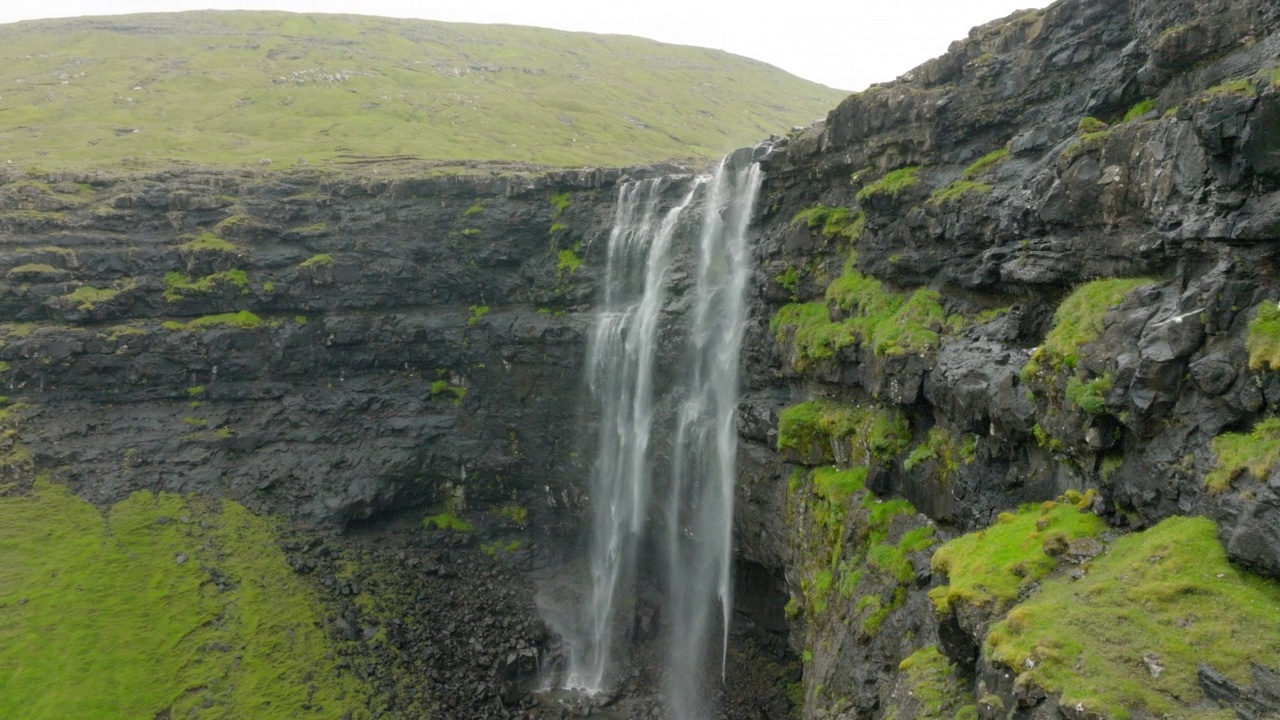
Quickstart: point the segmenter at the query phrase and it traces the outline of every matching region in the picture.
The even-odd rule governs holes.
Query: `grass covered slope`
[[[934,552],[933,569],[946,574],[949,583],[929,592],[940,614],[979,608],[987,612],[972,622],[986,662],[1013,675],[1013,692],[1047,695],[1061,708],[1074,708],[1077,715],[1112,719],[1171,718],[1225,720],[1236,715],[1207,701],[1197,674],[1202,663],[1243,687],[1252,685],[1254,664],[1272,672],[1280,668],[1280,585],[1231,565],[1219,540],[1214,522],[1204,517],[1171,517],[1148,529],[1113,539],[1102,521],[1085,510],[1092,495],[1023,507],[1016,513],[1003,513],[992,527],[953,539]],[[1073,540],[1100,536],[1106,541],[1080,540],[1094,547],[1072,558]],[[982,700],[996,708],[1011,700],[1007,697]]]
[[[20,167],[114,167],[129,157],[130,164],[161,165],[176,159],[214,165],[257,164],[263,157],[284,165],[408,157],[420,160],[500,160],[561,166],[618,165],[697,157],[710,158],[821,116],[846,93],[793,77],[778,68],[720,51],[664,44],[630,36],[608,36],[511,26],[476,25],[353,16],[267,12],[190,12],[23,22],[0,26],[0,162],[11,160]]]
[[[1025,670],[1018,683],[1035,683],[1049,693],[1061,697],[1060,703],[1119,720],[1132,717],[1231,718],[1234,713],[1198,707],[1204,696],[1196,676],[1198,664],[1206,663],[1236,683],[1251,685],[1250,665],[1255,663],[1272,671],[1280,669],[1280,586],[1231,566],[1216,536],[1215,523],[1205,518],[1172,517],[1147,530],[1117,539],[1109,552],[1095,560],[1082,580],[1055,578],[991,629],[984,652],[1006,666]]]
[[[234,503],[139,492],[112,508],[105,518],[95,508],[60,487],[37,481],[33,495],[0,497],[0,688],[0,717],[38,719],[186,717],[196,707],[201,718],[315,718],[364,717],[362,693],[353,679],[337,674],[332,646],[318,622],[316,600],[287,566],[269,523]]]

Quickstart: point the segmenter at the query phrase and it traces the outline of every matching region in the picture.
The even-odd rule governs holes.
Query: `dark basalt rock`
[[[1216,460],[1210,441],[1221,432],[1245,430],[1275,410],[1272,373],[1249,370],[1244,342],[1254,307],[1280,296],[1274,241],[1280,238],[1275,183],[1280,94],[1265,73],[1280,63],[1280,11],[1269,2],[1178,2],[1078,0],[1012,16],[975,29],[945,55],[890,83],[855,96],[768,158],[756,253],[762,281],[747,334],[744,427],[741,551],[765,564],[779,562],[767,539],[785,537],[790,529],[776,499],[792,468],[769,455],[774,438],[760,431],[762,408],[780,408],[816,396],[880,400],[907,413],[916,446],[935,425],[978,437],[973,460],[948,473],[927,459],[909,471],[890,462],[869,477],[871,488],[908,499],[947,530],[962,533],[988,525],[999,511],[1089,487],[1101,493],[1095,505],[1116,525],[1140,528],[1174,514],[1204,514],[1217,520],[1230,557],[1250,568],[1280,578],[1280,521],[1272,477],[1213,495],[1203,485]],[[798,362],[787,335],[780,344],[767,330],[767,319],[791,298],[769,281],[789,268],[807,268],[822,281],[802,276],[794,292],[800,301],[818,300],[850,249],[790,223],[796,212],[819,204],[865,212],[866,229],[856,241],[857,269],[882,281],[890,292],[935,289],[946,312],[970,316],[1004,305],[1013,309],[998,319],[945,335],[936,349],[911,356],[909,378],[920,372],[918,392],[896,362],[857,346],[842,349],[833,361]],[[1153,281],[1105,314],[1102,333],[1078,353],[1078,379],[1112,378],[1095,415],[1067,400],[1068,371],[1024,379],[1021,371],[1051,326],[1054,310],[1074,285],[1098,278],[1143,276]],[[1003,699],[1004,708],[978,706],[981,717],[1049,718],[1082,716],[1000,669],[975,666],[987,619],[947,617],[923,636],[937,636],[949,656],[978,676],[980,688]],[[826,675],[822,684],[842,688],[805,707],[805,717],[879,717],[889,705],[894,669],[886,665],[879,676]],[[852,655],[871,667],[883,662],[884,645],[844,638],[812,646],[816,667]],[[990,186],[944,202],[928,199],[958,179],[970,163],[1003,145],[1009,155],[971,180]],[[918,183],[895,194],[858,192],[890,171],[916,165]],[[800,577],[817,558],[781,553],[791,593],[801,597]],[[1076,127],[1086,115],[1108,123],[1097,135],[1082,138]],[[1125,123],[1125,111],[1146,97],[1155,100],[1153,112]],[[890,656],[901,660],[926,643],[903,638]],[[1238,692],[1225,690],[1214,698],[1239,711]],[[1257,74],[1252,90],[1224,83]]]
[[[1214,494],[1204,488],[1216,434],[1247,429],[1280,407],[1280,377],[1249,368],[1245,340],[1254,307],[1280,298],[1280,91],[1261,72],[1280,64],[1280,6],[1263,0],[1064,0],[977,27],[944,55],[891,82],[848,98],[823,121],[749,151],[768,173],[752,228],[756,266],[743,353],[736,547],[759,592],[802,600],[806,557],[788,513],[788,463],[848,458],[848,447],[785,456],[777,451],[777,413],[812,396],[889,405],[907,416],[915,448],[933,427],[975,436],[972,457],[952,469],[930,459],[907,471],[899,457],[868,475],[868,488],[911,500],[920,512],[893,526],[893,538],[933,521],[940,539],[988,525],[1001,511],[1073,490],[1098,490],[1094,507],[1120,527],[1140,528],[1177,513],[1215,518],[1232,560],[1280,578],[1280,488],[1274,475]],[[26,404],[0,435],[1,478],[20,484],[42,471],[103,506],[141,488],[226,496],[313,527],[355,530],[446,503],[481,516],[513,500],[528,508],[532,531],[562,540],[583,530],[591,425],[581,398],[583,362],[618,182],[669,174],[669,203],[684,191],[687,171],[673,166],[512,175],[395,178],[181,170],[128,179],[63,174],[34,185],[5,170],[0,185],[0,317],[0,373],[4,396]],[[338,607],[330,630],[351,644],[384,637],[403,655],[396,669],[427,678],[439,694],[410,701],[375,662],[360,670],[387,696],[387,712],[429,707],[441,717],[540,716],[524,692],[531,647],[554,653],[554,642],[501,571],[470,578],[471,541],[402,541],[421,588],[388,580],[416,602],[404,624],[378,624],[358,611],[326,560],[303,548],[291,553],[300,572],[319,579]],[[902,659],[934,641],[1001,707],[978,703],[980,717],[1079,718],[1088,716],[978,658],[990,616],[952,613],[938,619],[925,593],[936,579],[918,550],[900,600],[877,633],[855,632],[858,598],[842,599],[823,618],[779,618],[779,602],[743,602],[772,658],[792,660],[809,628],[829,628],[805,671],[806,717],[882,717],[889,705]],[[966,319],[929,348],[889,356],[855,343],[820,361],[798,362],[785,330],[779,343],[768,325],[778,308],[794,299],[823,301],[826,284],[841,273],[851,244],[791,220],[818,203],[866,214],[855,267],[896,293],[933,289],[945,313]],[[1152,280],[1105,313],[1101,333],[1078,352],[1078,381],[1110,376],[1110,387],[1091,410],[1067,400],[1068,369],[1022,375],[1071,288],[1099,277],[1141,277]],[[1275,715],[1275,677],[1260,669],[1252,687],[1238,687],[1209,664],[1199,670],[1204,694],[1246,719]],[[946,202],[938,196],[976,160],[1004,146],[1008,156],[970,180],[985,185]],[[265,322],[166,330],[162,323],[247,310]],[[857,196],[888,171],[919,165],[916,186]],[[656,713],[648,666],[626,680],[637,713]],[[576,546],[548,539],[524,559],[541,568],[561,562]],[[175,293],[168,272],[202,278],[238,271],[246,276]],[[203,231],[214,231],[235,247],[185,246]],[[672,278],[671,309],[682,313],[686,272]],[[666,333],[659,365],[673,368],[678,338]],[[863,590],[889,599],[897,589],[868,578]],[[1108,124],[1085,138],[1078,129],[1086,115]],[[1125,123],[1125,112],[1147,98],[1154,110]],[[1082,559],[1097,548],[1065,547],[1063,556]],[[371,566],[401,560],[374,548]],[[80,287],[114,290],[84,301]],[[790,269],[800,274],[793,287],[776,279]],[[741,702],[725,714],[752,718]],[[1251,89],[1222,84],[1248,76]],[[586,701],[573,712],[602,712]]]

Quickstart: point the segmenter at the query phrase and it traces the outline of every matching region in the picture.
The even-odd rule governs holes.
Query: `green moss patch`
[[[210,252],[233,253],[239,252],[237,246],[211,232],[206,231],[178,247],[181,250],[187,252]]]
[[[771,321],[771,330],[778,342],[785,342],[789,335],[795,350],[794,366],[800,371],[811,362],[828,359],[841,349],[856,344],[868,345],[877,356],[898,356],[910,353],[923,353],[936,349],[940,341],[939,331],[945,329],[946,317],[935,291],[920,288],[909,295],[889,292],[874,278],[851,269],[828,286],[826,293],[828,302],[849,316],[842,320],[832,320],[831,306],[825,303],[795,303],[783,306]]]
[[[1273,371],[1280,370],[1280,306],[1268,300],[1259,306],[1253,319],[1249,324],[1246,344],[1249,354],[1249,368],[1253,370],[1266,370]]]
[[[800,211],[791,220],[792,225],[804,224],[811,229],[818,228],[825,237],[845,237],[856,241],[865,228],[866,219],[864,214],[860,212],[855,215],[851,215],[848,209],[843,207],[830,207],[820,204]]]
[[[185,274],[178,272],[167,272],[164,278],[165,285],[164,298],[170,302],[177,302],[192,294],[206,294],[218,291],[227,287],[233,288],[241,294],[248,294],[249,281],[246,271],[233,269],[205,276],[194,280]]]
[[[424,518],[422,522],[422,526],[427,529],[436,529],[454,532],[470,532],[474,529],[472,524],[452,513],[446,512]]]
[[[1079,122],[1077,128],[1077,133],[1083,135],[1105,131],[1109,127],[1107,123],[1093,117],[1084,117]]]
[[[954,182],[947,186],[936,191],[929,196],[928,203],[936,205],[940,205],[959,200],[967,194],[986,194],[992,190],[992,186],[984,183],[962,179]]]
[[[197,318],[185,323],[177,321],[168,321],[163,324],[164,328],[171,331],[186,330],[196,330],[219,327],[230,327],[242,329],[255,329],[264,325],[263,319],[248,310],[235,313],[228,313],[204,316]]]
[[[1252,78],[1240,78],[1221,83],[1208,89],[1206,93],[1209,97],[1234,95],[1243,95],[1255,97],[1259,94],[1257,85]]]
[[[490,311],[491,307],[484,305],[472,305],[469,309],[468,325],[476,325],[480,319],[486,315]]]
[[[915,720],[977,720],[977,711],[973,694],[965,681],[949,663],[948,659],[937,650],[936,646],[929,646],[910,655],[900,663],[899,670],[906,674],[906,684],[915,712],[909,715],[901,715],[905,711],[899,705],[896,694],[885,715],[886,720],[897,720],[901,717],[909,717]]]
[[[364,718],[362,687],[336,668],[334,648],[321,626],[322,612],[314,595],[290,569],[275,542],[274,524],[233,503],[139,492],[112,508],[106,516],[64,489],[38,480],[31,495],[0,498],[0,687],[0,716],[30,720],[75,718],[120,719],[164,717],[241,718],[341,717],[347,711]]]
[[[1112,387],[1112,376],[1109,374],[1084,382],[1073,376],[1069,378],[1066,390],[1066,396],[1068,400],[1091,415],[1100,415],[1106,411],[1105,397]]]
[[[971,463],[975,457],[977,437],[972,435],[961,437],[942,426],[934,426],[927,434],[924,442],[913,449],[903,463],[904,469],[910,471],[922,463],[933,462],[940,480],[944,483],[948,482],[961,465]]]
[[[1057,557],[1045,551],[1058,544],[1079,538],[1099,535],[1107,528],[1100,519],[1064,498],[1064,502],[1050,502],[1022,507],[1017,513],[1002,513],[998,521],[987,529],[951,540],[938,549],[932,559],[933,570],[947,575],[949,584],[932,589],[929,594],[939,612],[945,614],[956,601],[997,610],[1012,604],[1023,587],[1046,577],[1057,565]],[[1092,497],[1081,497],[1078,504],[1085,505]]]
[[[1007,146],[993,151],[984,156],[972,164],[964,170],[963,175],[964,179],[969,180],[974,180],[978,177],[988,172],[996,166],[1007,159],[1010,151]]]
[[[864,467],[858,467],[844,470],[834,467],[828,466],[813,469],[812,474],[813,488],[817,496],[825,500],[844,503],[856,493],[864,488],[868,470]]]
[[[926,549],[935,542],[933,525],[921,526],[904,533],[897,542],[888,542],[891,524],[897,516],[916,514],[913,505],[901,499],[882,500],[865,489],[867,470],[863,465],[850,468],[823,467],[794,472],[788,482],[788,520],[795,523],[796,533],[792,540],[801,550],[800,586],[805,598],[804,610],[815,622],[810,629],[820,626],[834,597],[849,601],[846,614],[857,619],[860,631],[867,636],[875,634],[889,614],[905,602],[906,587],[914,581],[914,570],[908,554]],[[797,602],[789,611],[794,616],[802,610]],[[853,599],[859,589],[870,594]]]
[[[1078,581],[1062,578],[1046,581],[1037,594],[1011,611],[1005,620],[992,627],[983,650],[988,657],[1019,672],[1018,685],[1034,684],[1059,699],[1059,704],[1117,720],[1142,717],[1220,718],[1234,715],[1195,707],[1204,699],[1196,677],[1197,665],[1205,662],[1235,682],[1251,685],[1251,662],[1275,671],[1280,667],[1280,586],[1231,566],[1216,536],[1215,524],[1208,519],[1174,517],[1144,532],[1122,537],[1089,565],[1087,575]]]
[[[582,259],[575,251],[575,249],[561,249],[558,254],[557,265],[557,272],[562,277],[568,274],[575,274],[582,264]]]
[[[853,405],[817,399],[787,408],[779,416],[778,449],[791,450],[807,457],[816,447],[826,460],[831,460],[833,443],[837,441],[849,441],[852,460],[855,464],[864,464],[874,459],[889,460],[906,449],[910,435],[906,420],[900,411],[884,409],[873,405]]]
[[[41,280],[55,278],[65,275],[66,271],[62,269],[54,267],[45,263],[30,263],[11,268],[7,273],[8,277],[18,280]]]
[[[1079,122],[1077,130],[1078,140],[1062,152],[1062,160],[1069,161],[1085,151],[1090,151],[1100,147],[1110,136],[1113,130],[1104,122],[1092,117],[1085,117]]]
[[[61,296],[63,300],[82,311],[91,311],[98,305],[108,302],[124,291],[132,289],[135,285],[133,280],[117,281],[115,286],[111,288],[96,288],[85,285],[66,295]]]
[[[320,253],[312,256],[306,260],[300,263],[300,267],[310,269],[331,266],[334,262],[333,258],[330,254],[324,253]]]
[[[890,172],[876,182],[861,189],[855,196],[860,203],[877,196],[889,196],[894,197],[919,183],[918,174],[921,168],[920,166],[911,166]]]
[[[1136,104],[1127,111],[1123,118],[1122,122],[1130,122],[1139,119],[1155,110],[1157,106],[1155,99],[1146,99]]]
[[[1134,289],[1154,283],[1154,279],[1141,277],[1137,278],[1116,278],[1093,281],[1079,286],[1061,303],[1054,315],[1053,326],[1031,360],[1039,365],[1047,362],[1054,368],[1064,365],[1072,369],[1076,366],[1081,348],[1101,336],[1105,317],[1108,310],[1118,304]]]
[[[1247,472],[1257,479],[1264,480],[1280,458],[1280,418],[1274,417],[1259,422],[1249,433],[1225,433],[1214,438],[1212,444],[1217,460],[1216,468],[1205,476],[1205,487],[1214,494],[1227,490],[1238,477]]]

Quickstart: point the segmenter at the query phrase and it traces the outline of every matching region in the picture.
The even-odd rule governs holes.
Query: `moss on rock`
[[[1106,527],[1102,520],[1081,508],[1093,500],[1091,495],[1023,506],[1017,513],[1002,513],[996,523],[987,529],[953,539],[938,549],[932,560],[933,570],[947,575],[948,584],[932,589],[929,594],[939,613],[947,613],[955,602],[963,602],[997,611],[1014,603],[1023,588],[1048,576],[1058,564],[1056,546],[1079,538],[1100,535]]]
[[[1256,664],[1274,671],[1280,668],[1280,586],[1231,566],[1217,538],[1214,522],[1203,518],[1173,517],[1148,530],[1123,537],[1087,566],[1087,574],[1080,580],[1058,578],[1046,581],[1038,592],[990,630],[983,650],[988,658],[1017,672],[1017,687],[1038,686],[1065,707],[1079,708],[1093,716],[1120,719],[1148,717],[1210,718],[1233,717],[1230,713],[1201,705],[1204,697],[1197,678],[1197,666],[1204,662],[1233,681],[1247,686],[1252,682],[1250,666]]]
[[[834,443],[849,442],[851,462],[863,464],[876,460],[888,460],[905,450],[910,440],[910,434],[905,418],[900,411],[887,410],[873,405],[854,405],[822,400],[815,400],[787,408],[779,416],[778,449],[794,451],[805,458],[815,453],[825,462],[835,459]]]
[[[885,720],[978,720],[974,695],[964,680],[949,663],[948,659],[937,650],[936,646],[930,646],[915,652],[900,663],[899,670],[905,674],[904,692],[895,692],[885,713]]]
[[[1249,354],[1249,368],[1253,370],[1275,371],[1280,369],[1280,307],[1275,303],[1268,301],[1259,306],[1253,320],[1249,323],[1246,344]]]
[[[1206,487],[1212,494],[1226,491],[1238,477],[1247,472],[1259,480],[1264,479],[1280,458],[1280,418],[1273,417],[1259,422],[1249,433],[1224,433],[1214,438],[1212,444],[1217,460],[1217,465],[1205,478]]]

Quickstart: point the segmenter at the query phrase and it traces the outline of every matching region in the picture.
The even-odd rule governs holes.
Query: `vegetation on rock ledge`
[[[1065,498],[1061,501],[1024,506],[1016,513],[1002,513],[997,523],[984,530],[957,538],[940,547],[933,557],[932,564],[934,571],[947,574],[948,584],[932,589],[929,594],[940,614],[948,612],[953,604],[960,602],[996,609],[1010,605],[1017,599],[1022,588],[1047,576],[1057,566],[1057,559],[1071,540],[1099,535],[1107,527],[1098,517],[1079,508],[1092,500],[1092,495]]]
[[[1249,368],[1253,370],[1280,370],[1280,307],[1275,302],[1267,301],[1260,305],[1253,320],[1249,324],[1246,344],[1249,354]]]
[[[1217,537],[1214,523],[1208,519],[1172,517],[1150,529],[1117,539],[1106,553],[1090,562],[1082,579],[1057,578],[1044,582],[1038,593],[1015,608],[989,632],[983,653],[1019,674],[1018,686],[1038,685],[1065,707],[1077,707],[1096,716],[1125,720],[1132,717],[1235,718],[1230,711],[1201,709],[1203,696],[1196,669],[1204,663],[1238,684],[1252,685],[1251,665],[1280,670],[1280,586],[1231,566]]]
[[[1101,336],[1107,311],[1119,303],[1134,289],[1156,282],[1150,278],[1115,278],[1093,281],[1077,287],[1060,305],[1054,315],[1053,324],[1043,343],[1023,370],[1024,380],[1038,372],[1041,366],[1046,363],[1055,370],[1062,366],[1075,369],[1081,348]]]
[[[1247,472],[1259,480],[1263,480],[1280,459],[1280,418],[1272,417],[1258,423],[1249,433],[1225,433],[1214,438],[1212,444],[1217,460],[1216,468],[1205,477],[1206,488],[1212,493],[1218,493],[1229,489],[1236,478]]]

